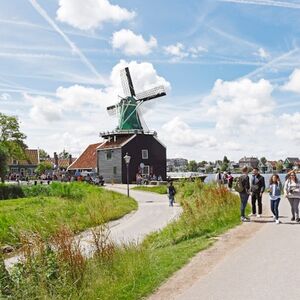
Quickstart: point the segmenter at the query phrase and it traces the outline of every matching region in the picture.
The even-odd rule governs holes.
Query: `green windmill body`
[[[125,131],[144,130],[141,121],[138,108],[143,102],[160,97],[166,95],[165,90],[163,86],[159,86],[136,95],[129,70],[128,66],[127,68],[121,70],[121,75],[122,85],[125,96],[118,104],[111,106],[107,107],[108,113],[112,115],[117,114],[119,115],[119,124],[116,131]]]

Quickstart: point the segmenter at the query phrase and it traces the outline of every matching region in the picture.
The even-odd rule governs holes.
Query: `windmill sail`
[[[120,72],[121,76],[121,81],[123,90],[125,97],[131,97],[135,96],[135,92],[132,81],[128,66],[126,68],[121,70]]]
[[[164,86],[161,85],[161,86],[156,87],[143,92],[137,94],[136,97],[138,101],[146,101],[160,97],[165,96],[166,94]]]
[[[107,107],[107,112],[111,115],[119,114],[119,125],[117,129],[121,131],[124,130],[143,130],[147,128],[146,124],[140,114],[139,106],[144,102],[153,99],[167,95],[166,94],[165,89],[162,85],[148,90],[141,93],[137,94],[135,92],[128,66],[120,72],[121,78],[122,87],[123,87],[124,96],[118,104]]]

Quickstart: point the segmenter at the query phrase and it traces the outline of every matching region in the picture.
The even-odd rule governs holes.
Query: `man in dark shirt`
[[[259,170],[258,168],[253,168],[253,173],[251,179],[251,186],[250,190],[251,192],[252,216],[256,215],[256,203],[257,201],[258,210],[257,217],[261,217],[262,211],[262,196],[265,189],[265,181],[264,177],[260,175]]]
[[[241,183],[242,181],[243,190],[240,192],[239,193],[241,201],[241,221],[246,222],[244,221],[249,221],[249,217],[248,219],[245,215],[245,211],[247,204],[250,192],[250,185],[248,173],[248,168],[245,166],[242,170],[243,173],[240,177]]]

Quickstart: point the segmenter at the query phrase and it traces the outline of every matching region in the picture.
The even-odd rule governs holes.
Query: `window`
[[[145,165],[142,170],[142,175],[149,175],[150,173],[150,167]]]
[[[142,152],[142,159],[148,159],[148,150],[147,149],[143,149]]]
[[[112,158],[112,152],[113,151],[110,150],[106,151],[106,158],[107,160],[111,160]]]
[[[117,167],[115,165],[113,168],[113,174],[116,175],[117,173]]]

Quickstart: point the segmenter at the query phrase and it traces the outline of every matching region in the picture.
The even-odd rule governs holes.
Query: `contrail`
[[[262,66],[263,67],[258,68],[255,70],[240,78],[248,78],[257,75],[263,71],[267,70],[265,69],[270,69],[271,67],[275,65],[275,66],[281,61],[293,55],[298,52],[299,52],[300,49],[299,48],[295,48],[295,49],[289,51],[275,58]]]
[[[271,6],[287,8],[296,9],[300,9],[300,4],[299,4],[292,2],[281,1],[269,0],[218,0],[221,2],[238,3],[243,4],[258,5],[267,6]]]
[[[104,78],[100,75],[96,69],[90,62],[87,58],[81,51],[68,37],[58,26],[50,17],[44,9],[38,4],[36,0],[28,0],[30,3],[34,8],[50,25],[64,40],[70,47],[72,51],[78,55],[83,63],[89,68],[92,73],[100,79],[100,83],[102,83]]]

